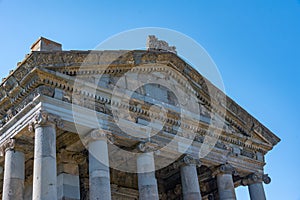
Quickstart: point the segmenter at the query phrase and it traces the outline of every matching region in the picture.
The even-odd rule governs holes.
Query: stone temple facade
[[[167,43],[152,36],[148,38],[148,50],[118,51],[113,50],[99,51],[62,51],[62,45],[42,37],[31,46],[31,51],[7,77],[3,79],[0,88],[0,146],[2,155],[0,159],[1,172],[0,179],[2,200],[16,200],[21,199],[46,200],[113,199],[130,200],[181,199],[188,200],[211,199],[232,200],[236,199],[235,188],[242,186],[248,187],[251,200],[266,200],[263,184],[272,181],[264,171],[265,156],[280,140],[277,136],[212,84],[176,54],[175,47],[169,47]]]

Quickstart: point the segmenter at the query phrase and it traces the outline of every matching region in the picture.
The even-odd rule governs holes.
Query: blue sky
[[[235,1],[231,0],[223,1],[138,1],[70,1],[18,1],[0,0],[0,77],[5,77],[10,69],[14,69],[17,62],[22,60],[32,44],[38,37],[43,36],[62,43],[64,49],[94,49],[100,42],[117,33],[130,29],[144,27],[162,27],[176,30],[190,36],[205,48],[217,65],[223,79],[227,94],[281,138],[283,140],[266,156],[267,164],[264,171],[272,177],[272,183],[265,186],[268,199],[275,200],[287,199],[292,200],[300,200],[300,191],[297,183],[300,178],[299,168],[300,138],[298,128],[300,121],[300,88],[300,1],[294,0]],[[239,188],[237,191],[238,199],[244,200],[249,199],[247,188]]]

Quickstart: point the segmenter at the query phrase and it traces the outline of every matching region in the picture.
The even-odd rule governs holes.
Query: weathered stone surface
[[[263,182],[267,184],[270,183],[271,179],[270,178],[267,174],[255,174],[255,173],[249,175],[242,180],[242,185],[246,186],[247,184],[251,200],[265,200],[266,198],[263,186]]]
[[[250,199],[253,200],[266,200],[266,198],[262,182],[258,182],[260,183],[254,183],[249,185],[248,188],[250,196]]]
[[[103,199],[104,200],[110,200],[111,198],[110,177],[109,168],[108,153],[107,144],[107,140],[104,133],[100,135],[99,131],[98,134],[94,131],[90,133],[93,140],[90,141],[88,145],[89,151],[89,167],[90,189],[90,199],[93,200]]]
[[[80,199],[80,194],[79,177],[78,175],[74,175],[65,173],[62,173],[58,175],[57,180],[57,184],[58,200],[63,200],[67,199],[78,200]]]
[[[32,200],[32,196],[33,186],[32,184],[28,185],[27,185],[24,190],[24,200]]]
[[[218,192],[219,194],[220,200],[236,200],[236,198],[234,186],[232,176],[232,174],[218,174],[217,177]]]
[[[3,190],[3,194],[2,196],[3,200],[10,200],[23,199],[24,185],[24,179],[25,167],[24,154],[21,152],[16,151],[9,149],[8,149],[5,154],[5,160],[4,177]]]
[[[201,197],[200,189],[197,172],[195,164],[191,164],[189,165],[183,165],[180,170],[181,172],[181,179],[183,198],[185,200],[199,200],[203,199]]]
[[[33,200],[50,200],[57,199],[57,180],[56,151],[56,132],[54,124],[48,124],[46,125],[40,125],[35,127],[35,138],[34,159],[33,182]]]
[[[40,37],[31,47],[31,51],[61,51],[62,49],[62,45],[56,42],[50,40],[43,37]]]
[[[146,45],[147,49],[152,49],[168,51],[176,54],[177,53],[176,51],[176,47],[174,46],[169,46],[169,45],[166,41],[160,40],[159,40],[153,35],[149,35],[147,40],[147,44]]]
[[[159,198],[158,194],[157,181],[155,177],[155,170],[153,154],[152,152],[147,152],[149,153],[141,153],[137,158],[138,181],[139,195],[139,199],[142,200],[158,200]]]

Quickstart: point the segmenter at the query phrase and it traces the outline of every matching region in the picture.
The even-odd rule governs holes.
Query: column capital
[[[251,174],[247,176],[243,179],[241,180],[241,184],[244,186],[250,185],[251,184],[264,182],[265,184],[269,184],[271,182],[271,178],[267,175],[269,174],[262,174],[254,173],[252,174]]]
[[[91,131],[84,137],[84,139],[83,140],[86,145],[91,142],[93,141],[102,140],[106,140],[110,142],[111,143],[113,143],[114,140],[111,132],[106,130],[99,129],[95,129]]]
[[[5,140],[0,147],[0,156],[4,156],[6,151],[9,150],[11,150],[15,148],[15,139],[11,138],[10,138],[6,140]]]
[[[158,145],[156,143],[146,142],[139,142],[136,148],[139,153],[143,153],[154,152],[157,150]]]
[[[202,163],[201,163],[200,159],[192,157],[191,155],[185,154],[185,155],[180,158],[182,159],[180,159],[176,162],[174,162],[173,166],[175,167],[173,168],[178,168],[182,166],[195,165],[196,167],[200,167]]]
[[[227,163],[223,164],[217,167],[213,173],[213,176],[215,176],[219,174],[235,174],[237,173],[235,169],[231,164]]]
[[[58,127],[59,128],[63,128],[63,123],[60,117],[57,115],[46,112],[48,111],[41,110],[36,113],[35,114],[33,118],[29,124],[29,130],[30,132],[34,131],[34,129],[40,126],[50,125],[54,125]]]

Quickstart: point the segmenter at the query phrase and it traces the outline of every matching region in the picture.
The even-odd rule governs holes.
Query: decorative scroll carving
[[[182,166],[191,165],[197,165],[195,166],[200,167],[202,163],[201,163],[200,159],[197,159],[193,157],[190,155],[187,154],[185,155],[180,159],[176,162],[173,163],[173,165],[174,169],[178,168]]]
[[[15,145],[15,139],[9,138],[11,139],[8,139],[1,145],[0,150],[0,156],[4,156],[6,151],[9,150],[14,149]]]
[[[43,126],[47,125],[52,124],[58,127],[59,128],[63,128],[63,123],[60,117],[56,115],[52,114],[42,110],[39,110],[35,115],[33,119],[29,124],[29,130],[30,132],[34,131],[35,128],[39,126]]]
[[[266,184],[269,184],[271,182],[271,178],[267,175],[269,174],[258,174],[254,173],[249,175],[248,176],[241,180],[241,184],[245,186],[256,183],[263,182]]]
[[[267,184],[269,184],[271,181],[271,179],[268,174],[264,174],[262,178],[264,183]]]
[[[84,137],[86,138],[83,138],[83,141],[85,145],[86,145],[91,142],[93,141],[100,140],[106,140],[111,143],[115,142],[114,141],[114,139],[110,131],[99,129],[95,129],[93,130]]]
[[[21,81],[26,75],[29,71],[26,67],[28,67],[27,65],[29,64],[24,64],[24,67],[22,67],[18,69],[14,72],[14,77],[15,77],[17,81]]]
[[[174,46],[169,46],[169,45],[166,41],[160,40],[159,40],[153,35],[149,35],[147,39],[147,43],[146,45],[147,49],[154,49],[166,51],[171,52],[177,54],[176,49],[176,47]]]
[[[151,152],[153,152],[157,150],[158,146],[157,144],[149,142],[140,142],[137,146],[137,150],[142,153]]]
[[[219,174],[232,174],[236,175],[237,173],[234,167],[231,165],[227,163],[221,165],[213,172],[212,176],[213,174],[213,177]]]

